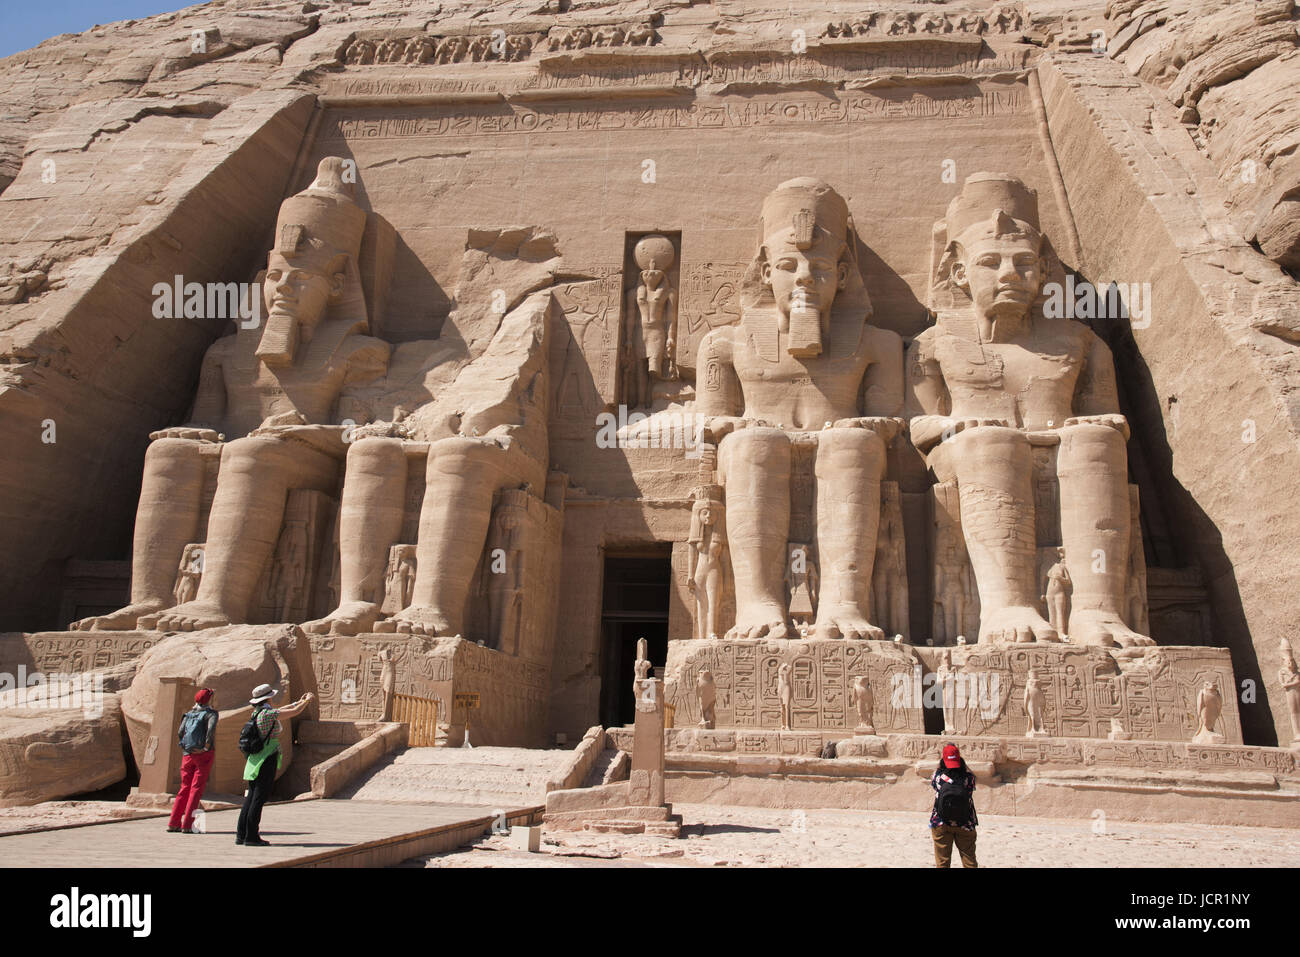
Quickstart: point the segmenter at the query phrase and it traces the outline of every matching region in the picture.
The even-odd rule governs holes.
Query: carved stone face
[[[806,309],[819,312],[825,325],[837,293],[847,283],[848,267],[841,259],[844,249],[844,241],[831,236],[820,228],[812,245],[805,249],[798,249],[792,241],[792,230],[779,231],[765,239],[766,260],[763,266],[763,282],[771,288],[776,304],[782,315],[788,317],[793,309]]]
[[[264,283],[264,295],[268,316],[268,325],[278,317],[286,318],[312,329],[319,322],[330,299],[341,293],[345,277],[342,271],[329,275],[318,267],[297,259],[291,260],[272,250],[268,259],[268,266]]]
[[[969,293],[979,316],[991,319],[1002,318],[1020,319],[1027,315],[1030,306],[1037,296],[1043,279],[1043,265],[1036,245],[1030,238],[985,237],[974,240],[966,249],[961,259],[954,264],[952,275],[955,282]]]

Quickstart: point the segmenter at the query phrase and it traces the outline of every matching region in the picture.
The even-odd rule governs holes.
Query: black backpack
[[[187,754],[193,754],[202,752],[206,749],[209,708],[188,710],[182,719],[178,735],[178,739],[183,752]]]
[[[257,754],[265,747],[267,742],[258,728],[257,717],[266,708],[254,709],[252,717],[248,720],[241,730],[238,745],[240,751],[246,755],[251,756]]]
[[[959,777],[946,781],[941,781],[936,802],[936,806],[940,820],[945,824],[965,826],[970,824],[970,797],[965,785],[965,774],[957,770]],[[953,772],[949,772],[950,778]]]

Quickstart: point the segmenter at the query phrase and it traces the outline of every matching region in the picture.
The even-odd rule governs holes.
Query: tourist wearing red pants
[[[181,766],[181,786],[174,803],[167,832],[193,833],[194,814],[197,810],[214,762],[215,731],[219,717],[214,705],[215,691],[204,687],[195,694],[195,705],[182,719],[178,736],[184,755]]]

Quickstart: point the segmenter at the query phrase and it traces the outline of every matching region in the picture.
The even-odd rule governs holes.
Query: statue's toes
[[[373,627],[374,633],[386,634],[395,633],[396,629],[396,622],[392,620],[383,620],[375,623]]]
[[[777,639],[785,639],[789,637],[789,630],[786,624],[782,621],[777,621],[768,625],[767,632],[767,637]]]
[[[396,626],[397,633],[409,635],[413,633],[414,627],[412,623],[408,621],[399,621]]]
[[[861,638],[872,640],[887,640],[884,632],[881,628],[868,624],[863,627]]]
[[[1061,640],[1059,634],[1050,624],[1043,623],[1031,625],[1031,629],[1036,640],[1050,642],[1058,642]]]
[[[330,632],[331,628],[331,622],[325,619],[306,622],[300,626],[307,634],[326,634]]]
[[[1015,636],[1016,643],[1028,643],[1034,641],[1034,634],[1028,626],[1021,626],[1016,629]]]

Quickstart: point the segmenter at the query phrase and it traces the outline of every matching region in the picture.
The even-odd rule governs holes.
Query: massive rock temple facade
[[[554,747],[600,725],[612,748],[635,752],[631,723],[646,694],[655,695],[666,756],[644,772],[668,798],[814,806],[907,806],[942,741],[959,740],[997,808],[1080,814],[1106,789],[1130,816],[1298,824],[1300,680],[1289,643],[1300,615],[1300,34],[1293,0],[969,4],[826,0],[562,0],[220,1],[54,39],[0,63],[0,669],[74,677],[32,710],[23,681],[0,691],[0,805],[74,795],[149,774],[174,679],[218,688],[227,743],[213,781],[237,789],[239,703],[258,682],[316,694],[311,723],[391,718],[392,695],[439,701],[438,743]],[[70,696],[94,688],[95,714]]]

